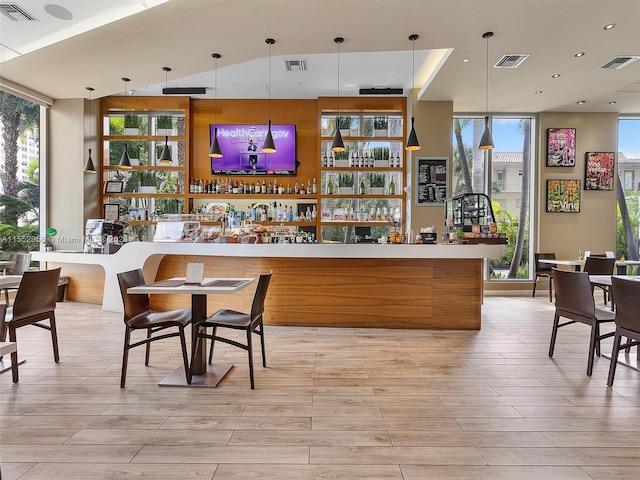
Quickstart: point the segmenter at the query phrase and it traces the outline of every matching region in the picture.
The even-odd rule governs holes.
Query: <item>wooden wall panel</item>
[[[187,262],[202,261],[205,265],[205,276],[238,277],[255,277],[272,269],[273,275],[267,299],[265,322],[272,325],[292,325],[342,327],[428,328],[480,329],[481,291],[481,260],[433,259],[358,259],[208,257],[167,255],[161,263],[156,280],[185,275]],[[208,296],[208,308],[210,313],[220,308],[231,308],[248,311],[255,289],[250,287],[235,295]],[[157,295],[152,297],[152,305],[157,309],[183,308],[189,305],[189,297]]]
[[[47,269],[62,267],[61,276],[69,276],[69,282],[66,288],[65,300],[83,302],[101,305],[103,300],[103,295],[105,279],[105,273],[103,268],[98,265],[59,263],[47,262]]]

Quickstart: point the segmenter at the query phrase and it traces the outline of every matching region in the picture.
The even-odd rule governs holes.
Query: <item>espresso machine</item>
[[[121,246],[124,242],[124,229],[129,225],[125,222],[117,220],[94,219],[90,219],[86,221],[85,232],[85,238],[84,253],[95,253],[106,254],[115,253]]]

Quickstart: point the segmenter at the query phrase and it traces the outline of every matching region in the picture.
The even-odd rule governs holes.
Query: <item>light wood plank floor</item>
[[[614,389],[606,388],[609,360],[597,358],[592,379],[586,376],[588,326],[576,325],[561,329],[554,360],[547,357],[553,307],[546,298],[486,297],[481,332],[266,327],[268,369],[257,363],[256,390],[250,391],[245,352],[219,344],[216,358],[236,365],[217,389],[158,387],[157,382],[181,364],[178,340],[171,339],[152,345],[151,365],[145,368],[142,347],[132,351],[126,389],[118,388],[124,326],[119,314],[104,312],[94,305],[66,302],[57,305],[61,363],[54,364],[48,332],[28,326],[19,330],[19,354],[28,361],[20,367],[20,384],[12,385],[10,371],[0,375],[0,453],[3,480],[201,479],[214,480],[386,479],[457,479],[634,480],[640,477],[640,372],[619,366]],[[602,349],[610,351],[610,340]]]

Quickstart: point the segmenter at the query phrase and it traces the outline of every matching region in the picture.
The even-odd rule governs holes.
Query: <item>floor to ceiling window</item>
[[[38,250],[41,242],[39,227],[41,211],[40,206],[40,134],[41,106],[0,90],[0,246],[0,250],[6,257],[6,252]]]
[[[453,195],[468,193],[484,193],[490,197],[499,232],[505,234],[508,239],[505,257],[490,260],[489,278],[496,280],[530,279],[529,262],[531,250],[529,239],[532,227],[531,218],[533,169],[531,160],[534,156],[532,137],[534,122],[533,116],[492,116],[491,121],[492,136],[495,148],[491,150],[478,150],[478,146],[485,122],[482,117],[462,117],[454,117],[453,132]]]
[[[618,258],[623,257],[633,260],[638,260],[638,252],[640,231],[640,117],[620,117],[618,125],[618,155],[617,159],[618,171],[617,194],[618,201],[617,216],[616,254]]]

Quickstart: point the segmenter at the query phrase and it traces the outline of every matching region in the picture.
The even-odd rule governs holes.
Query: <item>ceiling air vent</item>
[[[37,21],[37,19],[28,13],[26,11],[16,4],[10,3],[0,3],[0,12],[5,15],[13,21]]]
[[[507,54],[502,57],[494,66],[494,68],[516,68],[531,55],[525,54]]]
[[[621,69],[625,67],[634,62],[640,58],[640,56],[617,56],[611,60],[600,67],[602,69]]]
[[[306,65],[306,61],[304,60],[284,60],[285,64],[285,67],[286,71],[305,71],[307,70]]]

